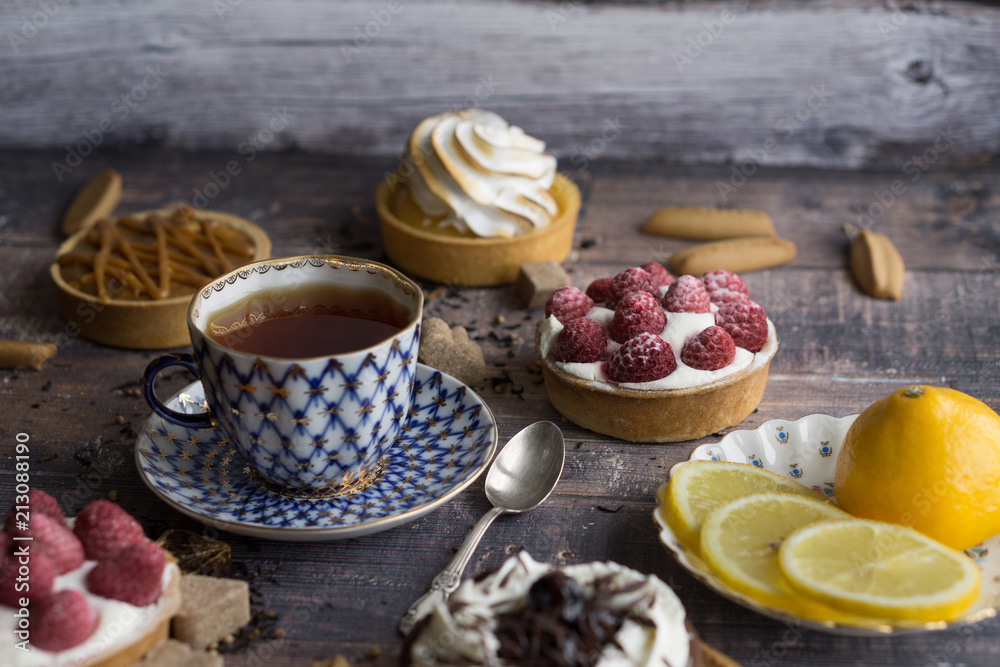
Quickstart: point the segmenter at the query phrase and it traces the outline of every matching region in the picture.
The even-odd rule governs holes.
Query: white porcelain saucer
[[[270,491],[256,480],[251,468],[219,430],[191,429],[166,423],[155,413],[148,418],[136,443],[136,461],[142,480],[158,497],[178,511],[219,530],[273,540],[298,541],[324,541],[356,537],[392,528],[417,519],[448,501],[474,481],[487,467],[496,449],[498,438],[494,416],[478,395],[456,379],[418,363],[414,402],[380,479],[364,489],[340,497],[324,498],[296,498]],[[196,381],[170,398],[165,405],[180,412],[195,413],[206,409],[202,384]]]
[[[729,433],[716,443],[700,445],[690,455],[690,460],[709,460],[748,463],[793,479],[828,497],[833,498],[836,460],[847,431],[858,415],[837,417],[821,414],[811,414],[796,420],[769,419],[754,430],[737,430]],[[665,484],[657,490],[657,507],[653,516],[660,529],[660,538],[681,565],[696,578],[723,596],[745,607],[777,620],[828,633],[851,636],[871,636],[931,631],[963,626],[996,616],[1000,602],[1000,534],[964,552],[981,568],[982,581],[978,598],[961,616],[950,622],[919,622],[849,623],[803,619],[785,610],[769,607],[733,589],[713,573],[705,562],[682,545],[663,516],[660,505],[664,496]]]

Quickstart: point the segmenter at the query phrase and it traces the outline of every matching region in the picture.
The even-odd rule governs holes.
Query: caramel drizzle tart
[[[79,248],[59,257],[59,265],[82,264],[92,267],[93,271],[80,279],[81,285],[95,284],[98,298],[103,303],[112,299],[108,287],[108,279],[113,278],[128,286],[138,295],[145,293],[154,301],[170,297],[171,281],[198,288],[208,280],[235,268],[225,252],[252,259],[254,247],[247,237],[214,219],[199,219],[191,208],[183,207],[174,212],[170,220],[152,214],[143,221],[126,216],[114,222],[106,218],[98,221],[85,238],[99,248],[93,256]],[[126,238],[118,227],[142,234],[153,233],[153,243],[140,243]],[[207,246],[210,252],[203,252],[197,245]],[[113,255],[116,249],[121,256]]]

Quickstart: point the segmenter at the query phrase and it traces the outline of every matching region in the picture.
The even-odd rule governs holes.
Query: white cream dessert
[[[412,133],[403,163],[413,165],[406,182],[413,200],[425,216],[422,224],[443,229],[450,228],[482,238],[509,238],[547,227],[558,211],[557,203],[550,191],[556,173],[556,158],[545,153],[545,143],[524,133],[521,128],[510,125],[496,113],[475,109],[468,109],[435,115],[422,121]]]
[[[546,302],[544,319],[536,325],[536,348],[550,401],[564,417],[589,430],[635,442],[678,442],[698,438],[736,424],[752,413],[762,399],[770,362],[779,347],[774,326],[761,306],[750,298],[748,289],[738,275],[718,269],[698,276],[674,276],[661,265],[650,263],[592,281],[585,292],[574,286],[559,287]]]
[[[640,665],[682,667],[696,663],[695,638],[686,623],[685,609],[671,589],[663,581],[611,562],[596,562],[557,568],[533,560],[525,551],[509,559],[495,572],[478,581],[466,580],[446,602],[441,602],[417,629],[409,649],[409,660],[417,667],[436,665],[558,665],[573,664],[615,667]]]
[[[749,367],[755,363],[765,363],[770,357],[771,348],[776,344],[773,323],[768,319],[768,336],[769,344],[756,353],[737,347],[734,360],[724,367],[716,370],[703,370],[691,367],[684,363],[681,356],[683,345],[688,338],[715,324],[714,313],[717,309],[713,304],[712,313],[671,313],[663,330],[657,334],[669,344],[676,356],[677,368],[664,378],[643,382],[622,382],[615,385],[626,389],[649,390],[689,388],[713,382]],[[565,362],[555,361],[555,365],[566,373],[597,384],[607,385],[608,381],[602,372],[602,362]],[[565,326],[554,316],[550,316],[541,323],[541,355],[548,357],[557,338]],[[596,305],[585,317],[595,320],[606,328],[615,311]],[[622,346],[609,338],[607,350],[609,357]]]
[[[116,650],[141,640],[154,623],[172,615],[179,604],[178,596],[161,594],[155,603],[140,607],[94,595],[87,590],[86,575],[97,565],[97,561],[85,561],[83,566],[56,578],[52,591],[73,590],[79,591],[98,614],[98,624],[92,635],[82,643],[69,649],[55,653],[43,650],[29,644],[26,651],[17,648],[14,641],[0,643],[0,665],[7,667],[83,667],[100,663]],[[16,610],[0,605],[0,637],[13,637],[17,619],[13,616]],[[174,563],[168,563],[163,572],[161,591],[166,592],[179,581],[180,571]]]
[[[180,607],[180,570],[157,543],[148,540],[141,525],[119,505],[103,498],[89,502],[73,519],[66,518],[54,497],[38,488],[16,496],[0,536],[0,635],[9,639],[0,643],[0,665],[7,667],[120,667],[135,662],[155,643],[167,637],[170,619]]]

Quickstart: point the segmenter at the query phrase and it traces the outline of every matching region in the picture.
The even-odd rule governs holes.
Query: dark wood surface
[[[740,426],[749,429],[766,420],[823,412],[839,416],[855,412],[907,382],[952,386],[1000,408],[1000,298],[997,257],[1000,172],[989,165],[965,171],[930,171],[913,182],[898,168],[880,172],[760,171],[729,197],[728,205],[768,211],[781,235],[798,244],[799,256],[789,265],[743,276],[776,324],[781,344],[760,409]],[[497,415],[501,442],[532,421],[546,418],[562,425],[569,448],[564,475],[553,497],[528,515],[502,517],[491,527],[466,573],[470,576],[496,566],[512,551],[525,546],[536,558],[560,564],[606,558],[658,576],[675,588],[703,639],[747,665],[922,665],[943,662],[990,666],[1000,661],[1000,622],[990,620],[964,630],[895,638],[851,639],[798,630],[754,614],[714,594],[686,574],[660,543],[653,522],[654,490],[698,442],[663,445],[625,443],[587,432],[559,418],[529,365],[535,358],[530,335],[542,309],[523,310],[509,287],[445,289],[426,283],[427,313],[467,327],[485,350],[489,378],[476,388]],[[0,506],[11,499],[14,435],[30,435],[33,486],[51,491],[72,515],[91,500],[116,492],[122,506],[138,516],[151,537],[170,527],[202,529],[155,498],[139,479],[132,459],[136,434],[151,411],[135,391],[143,368],[156,353],[110,349],[64,335],[65,327],[47,271],[57,245],[59,217],[77,186],[106,166],[118,167],[125,179],[122,213],[186,200],[233,156],[231,152],[192,154],[140,149],[92,156],[63,184],[53,179],[50,166],[60,151],[4,152],[0,158],[0,338],[59,342],[59,352],[42,371],[0,370]],[[395,665],[402,642],[394,631],[399,617],[449,559],[475,520],[488,509],[481,478],[454,500],[422,519],[387,532],[339,542],[294,545],[222,534],[233,548],[234,574],[252,580],[254,609],[274,611],[261,636],[225,660],[229,666],[305,665],[343,653],[356,664]],[[211,204],[256,221],[271,234],[275,255],[333,252],[383,260],[371,195],[393,159],[332,158],[291,153],[260,155]],[[583,191],[584,206],[567,268],[575,285],[651,260],[662,261],[689,243],[641,234],[639,226],[659,205],[720,205],[718,182],[729,179],[728,167],[684,167],[598,160],[582,172],[566,167]],[[908,266],[904,294],[900,302],[877,301],[860,293],[846,270],[845,232],[897,178],[906,188],[872,226],[895,241]],[[163,384],[163,394],[190,381],[180,373]]]
[[[255,150],[294,147],[333,154],[389,155],[396,152],[418,120],[446,109],[476,106],[492,109],[541,139],[577,167],[600,157],[655,159],[664,156],[681,163],[763,162],[771,166],[846,168],[895,165],[951,128],[955,138],[937,166],[971,161],[1000,153],[1000,86],[1000,9],[989,4],[956,0],[882,2],[878,0],[567,0],[548,2],[505,0],[272,0],[93,0],[83,3],[8,0],[0,5],[0,145],[22,147],[128,146],[143,142],[188,149],[233,151],[256,140]]]

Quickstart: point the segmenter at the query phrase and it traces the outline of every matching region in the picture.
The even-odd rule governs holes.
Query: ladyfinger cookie
[[[116,170],[109,168],[99,173],[78,191],[64,215],[61,227],[62,233],[67,236],[81,229],[92,226],[99,219],[111,216],[120,202],[122,193],[122,177]]]
[[[768,214],[762,211],[747,210],[714,209],[691,207],[664,207],[655,211],[647,223],[642,227],[643,232],[684,239],[701,240],[715,240],[742,237],[776,237],[775,229]]]
[[[863,290],[870,295],[879,298],[897,300],[901,299],[905,272],[905,265],[897,249],[885,235],[863,228],[853,241],[850,250],[850,262],[853,275]]]
[[[44,343],[8,340],[0,340],[0,368],[9,369],[24,367],[32,368],[37,371],[41,369],[45,362],[57,353],[57,346],[52,343]]]
[[[678,252],[671,256],[669,262],[671,270],[678,275],[684,274],[699,275],[707,271],[722,269],[737,273],[772,267],[789,262],[796,257],[796,246],[790,241],[778,238],[758,237],[743,237],[705,243]]]

